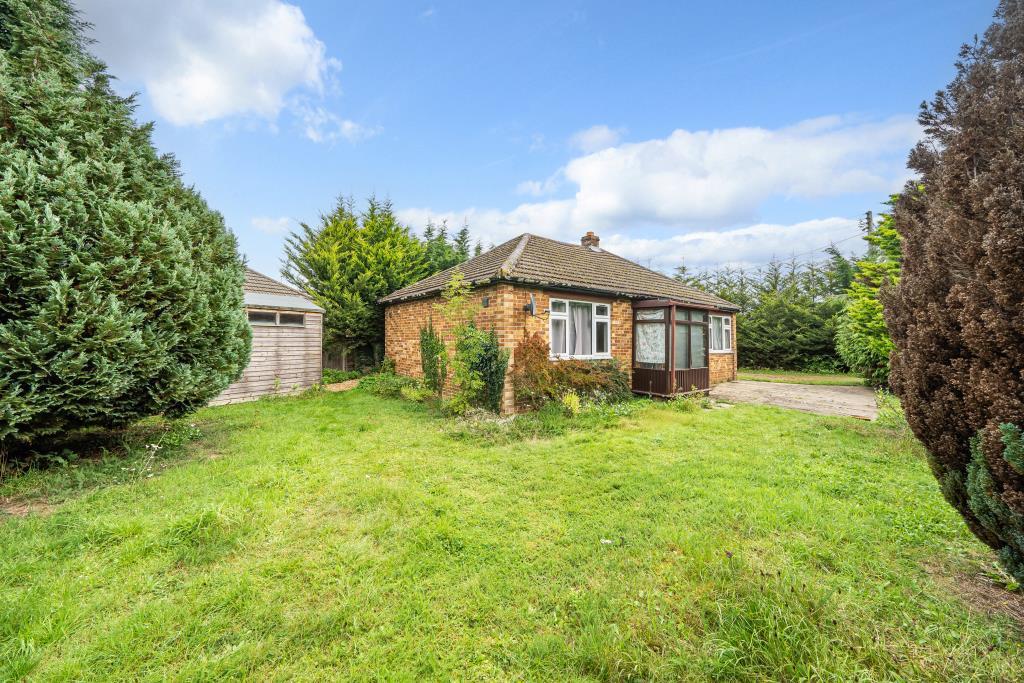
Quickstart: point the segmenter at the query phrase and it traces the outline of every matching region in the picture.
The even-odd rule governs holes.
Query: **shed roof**
[[[502,281],[547,287],[574,289],[635,299],[665,299],[723,310],[738,310],[738,306],[712,294],[684,284],[598,247],[567,243],[528,233],[525,233],[455,267],[430,276],[382,298],[381,302],[390,303],[434,295],[441,292],[456,271],[460,271],[469,283],[476,285]]]
[[[245,306],[323,312],[322,308],[318,306],[303,293],[299,290],[288,286],[258,272],[246,267],[245,276],[243,286],[244,302]]]

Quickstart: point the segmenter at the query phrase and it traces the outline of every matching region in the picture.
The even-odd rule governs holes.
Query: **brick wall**
[[[727,381],[732,381],[736,379],[737,359],[736,315],[731,315],[732,353],[723,353],[709,352],[709,366],[710,384],[713,385]]]
[[[560,290],[551,290],[507,284],[498,284],[476,289],[471,297],[475,304],[482,306],[483,297],[488,297],[488,306],[479,310],[476,323],[483,329],[495,329],[502,347],[512,351],[509,367],[510,374],[515,362],[514,348],[525,336],[537,332],[548,340],[549,324],[545,311],[550,308],[550,298],[565,298],[611,304],[611,355],[620,361],[626,370],[632,372],[632,305],[629,300],[598,297]],[[439,296],[389,305],[385,312],[385,355],[394,361],[397,373],[414,377],[422,377],[419,343],[419,331],[431,319],[453,355],[454,340],[449,326],[435,308],[441,301]],[[733,353],[709,353],[709,372],[711,384],[734,380],[736,376],[736,320],[732,314]],[[503,401],[503,412],[515,412],[515,406],[512,383],[507,379]],[[530,316],[524,309],[533,294],[538,315]]]
[[[385,355],[393,361],[398,374],[414,377],[422,377],[422,368],[419,348],[420,338],[420,329],[430,321],[449,347],[449,353],[453,350],[454,340],[450,326],[436,308],[441,302],[440,295],[428,298],[388,305],[385,311]],[[495,326],[505,346],[501,330],[505,316],[497,296],[498,286],[490,286],[473,291],[471,299],[475,304],[482,306],[482,301],[485,296],[490,298],[488,308],[481,308],[476,321],[484,330]]]
[[[514,348],[526,335],[539,332],[548,339],[548,318],[545,313],[551,298],[568,298],[611,304],[611,355],[622,362],[624,368],[629,369],[632,362],[631,303],[624,299],[616,300],[567,292],[502,284],[497,284],[475,290],[471,299],[480,306],[484,297],[488,297],[488,307],[479,309],[477,324],[484,329],[495,328],[502,347],[512,351],[509,367],[510,374],[515,362]],[[400,374],[415,377],[422,377],[419,343],[419,331],[430,319],[449,347],[449,354],[453,353],[454,340],[450,328],[435,308],[441,302],[439,296],[389,305],[385,312],[385,355],[394,361],[396,370]],[[503,412],[514,412],[514,398],[512,384],[508,379],[503,399]],[[530,294],[534,294],[537,316],[531,316],[523,309],[529,302]]]

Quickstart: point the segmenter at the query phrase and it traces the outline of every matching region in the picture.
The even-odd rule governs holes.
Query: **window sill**
[[[601,355],[581,355],[577,356],[571,355],[549,355],[549,360],[553,361],[562,360],[608,360],[612,359],[612,354],[603,354]]]
[[[734,351],[730,349],[728,350],[709,350],[710,355],[711,354],[724,355],[728,354],[730,355],[734,353]]]

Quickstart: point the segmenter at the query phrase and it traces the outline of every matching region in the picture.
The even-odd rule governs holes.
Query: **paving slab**
[[[771,405],[825,415],[847,416],[874,421],[878,413],[873,390],[863,386],[812,385],[740,380],[715,385],[710,392],[710,396],[715,399],[729,402]]]

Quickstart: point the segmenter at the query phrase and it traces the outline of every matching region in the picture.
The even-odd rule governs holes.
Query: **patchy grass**
[[[765,369],[739,368],[737,374],[737,379],[744,380],[785,383],[851,386],[860,386],[864,384],[863,378],[854,374],[834,373],[817,373],[797,371]]]
[[[1019,631],[996,601],[949,588],[984,571],[992,560],[942,498],[917,445],[881,425],[742,404],[727,410],[679,410],[660,402],[619,418],[618,426],[557,431],[556,436],[506,443],[450,435],[448,426],[419,404],[376,397],[361,389],[206,409],[195,418],[205,436],[184,449],[220,457],[183,457],[151,476],[111,477],[65,495],[50,513],[6,518],[0,529],[0,679],[326,679],[797,680],[1022,680],[1024,667]],[[25,500],[57,469],[14,485]]]

